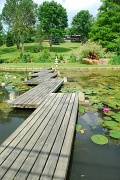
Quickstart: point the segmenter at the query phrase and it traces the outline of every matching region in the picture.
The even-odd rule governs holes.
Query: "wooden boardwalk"
[[[23,82],[25,83],[23,84],[27,84],[36,85],[42,83],[42,82],[57,76],[57,72],[53,72],[55,73],[41,73],[41,75],[39,76]],[[39,74],[39,73],[38,72],[38,74]]]
[[[61,180],[65,180],[68,167],[71,150],[75,127],[77,115],[78,101],[78,95],[75,94],[51,93],[39,106],[18,128],[0,147],[0,179],[3,180]]]
[[[52,69],[41,69],[40,71],[32,73],[29,74],[29,76],[35,77],[43,75],[45,76],[45,74],[54,73],[53,72],[55,71]],[[52,74],[50,74],[50,75],[51,75]]]
[[[12,107],[19,108],[37,108],[46,97],[50,94],[57,91],[59,88],[63,83],[63,79],[61,78],[52,78],[48,80],[47,80],[33,88],[21,95],[11,102],[12,101],[8,101],[8,103],[7,104]]]

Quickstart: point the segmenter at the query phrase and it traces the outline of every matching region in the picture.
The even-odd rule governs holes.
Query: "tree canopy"
[[[73,18],[72,23],[72,27],[74,34],[78,34],[81,35],[82,39],[83,44],[89,37],[89,33],[91,29],[91,27],[93,23],[93,17],[89,12],[88,10],[82,10],[76,14]]]
[[[67,21],[68,21],[66,9],[63,8],[62,5],[57,3],[57,2],[52,1],[50,2],[47,1],[43,2],[43,4],[39,6],[38,11],[38,18],[40,22],[40,23],[42,26],[42,28],[44,32],[48,37],[50,41],[50,49],[51,51],[52,43],[52,38],[57,35],[60,35],[58,36],[62,37],[65,29],[68,25]]]
[[[99,42],[102,46],[107,48],[108,50],[113,51],[115,50],[116,46],[116,42],[117,40],[120,36],[120,1],[118,0],[102,0],[102,5],[100,6],[97,18],[95,24],[94,24],[90,33],[90,36],[93,41],[99,41]]]
[[[19,48],[19,43],[21,42],[23,45],[25,37],[25,36],[29,31],[34,24],[35,24],[36,20],[36,13],[35,15],[36,9],[36,4],[31,0],[6,0],[6,2],[3,8],[2,13],[2,18],[5,24],[7,24],[10,30],[12,30],[14,34],[16,43],[18,48]]]

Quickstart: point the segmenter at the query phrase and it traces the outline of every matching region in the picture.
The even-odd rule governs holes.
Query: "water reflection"
[[[101,127],[97,122],[98,114],[92,113],[86,113],[85,115],[81,116],[79,114],[78,123],[82,125],[83,129],[86,129],[84,134],[79,133],[81,132],[76,132],[71,159],[67,180],[109,180],[120,180],[120,170],[119,172],[120,166],[120,145],[112,144],[111,143],[111,139],[109,139],[109,143],[106,145],[101,146],[93,143],[91,140],[91,136],[95,134],[103,134],[104,136],[104,129],[103,131]],[[95,127],[97,128],[93,128],[93,126]]]

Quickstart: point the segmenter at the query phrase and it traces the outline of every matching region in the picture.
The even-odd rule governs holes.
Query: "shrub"
[[[71,63],[75,63],[76,61],[76,57],[73,53],[70,57],[70,61]]]
[[[92,52],[99,58],[109,58],[108,55],[109,57],[110,53],[106,53],[106,49],[105,48],[101,48],[103,47],[97,43],[93,42],[91,42],[90,40],[88,41],[77,49],[78,50],[76,50],[72,53],[77,57],[77,61],[79,61],[79,63],[82,59],[83,58],[89,58],[89,53]]]
[[[33,62],[38,62],[36,63],[41,62],[51,62],[51,56],[49,50],[45,49],[44,48],[43,52],[40,53],[39,59],[38,59]]]
[[[116,55],[115,54],[109,62],[109,64],[114,65],[120,65],[120,55],[118,56]]]

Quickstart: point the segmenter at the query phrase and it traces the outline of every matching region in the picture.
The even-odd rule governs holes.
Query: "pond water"
[[[108,134],[108,130],[97,122],[98,119],[103,119],[104,117],[103,109],[97,107],[97,111],[93,109],[92,110],[87,107],[86,112],[79,112],[77,124],[82,125],[83,133],[76,131],[73,145],[73,149],[71,157],[67,180],[120,180],[120,143],[119,139],[111,138]],[[95,71],[91,71],[82,71],[76,72],[78,71],[69,72],[71,71],[63,71],[61,76],[68,77],[69,84],[61,90],[64,92],[67,92],[80,90],[84,91],[86,95],[85,94],[86,99],[90,98],[91,100],[94,96],[95,101],[94,105],[98,103],[101,107],[100,101],[97,101],[102,95],[105,100],[103,105],[111,110],[115,109],[119,114],[120,108],[120,74],[119,70],[117,71],[112,70],[107,71],[105,70]],[[97,134],[105,135],[108,139],[108,144],[104,145],[100,145],[96,144],[91,141],[91,136]],[[117,107],[114,107],[115,103],[111,105],[112,107],[106,106],[110,98],[114,96],[119,99],[119,104],[116,105]],[[97,91],[94,94],[93,91]],[[97,96],[97,100],[96,99],[95,96]],[[97,93],[98,91],[99,89],[99,93]]]
[[[101,101],[102,103],[104,98],[104,106],[110,109],[110,111],[116,111],[119,115],[120,108],[119,104],[120,96],[120,74],[119,70],[97,70],[96,72],[92,70],[86,71],[64,71],[60,70],[62,77],[68,77],[69,84],[64,85],[61,89],[62,92],[76,92],[81,91],[85,93],[85,98],[90,100],[92,103],[92,108],[87,105],[84,109],[78,113],[78,117],[77,124],[82,125],[83,132],[79,131],[76,131],[75,134],[73,146],[68,173],[67,180],[120,180],[120,139],[111,138],[107,128],[97,122],[98,119],[104,119],[104,115],[106,117],[101,106]],[[15,91],[18,95],[25,91],[28,88],[20,84],[22,81],[29,73],[17,72],[11,72],[3,74],[3,72],[0,72],[0,75],[2,78],[1,82],[6,82],[6,87],[0,87],[0,144],[33,112],[33,109],[15,109],[7,107],[6,102],[9,98],[10,91]],[[102,145],[95,144],[91,140],[91,136],[95,134],[99,134],[104,135],[108,138],[108,144]],[[11,77],[13,77],[14,81],[10,81]],[[22,89],[18,89],[19,86]]]

